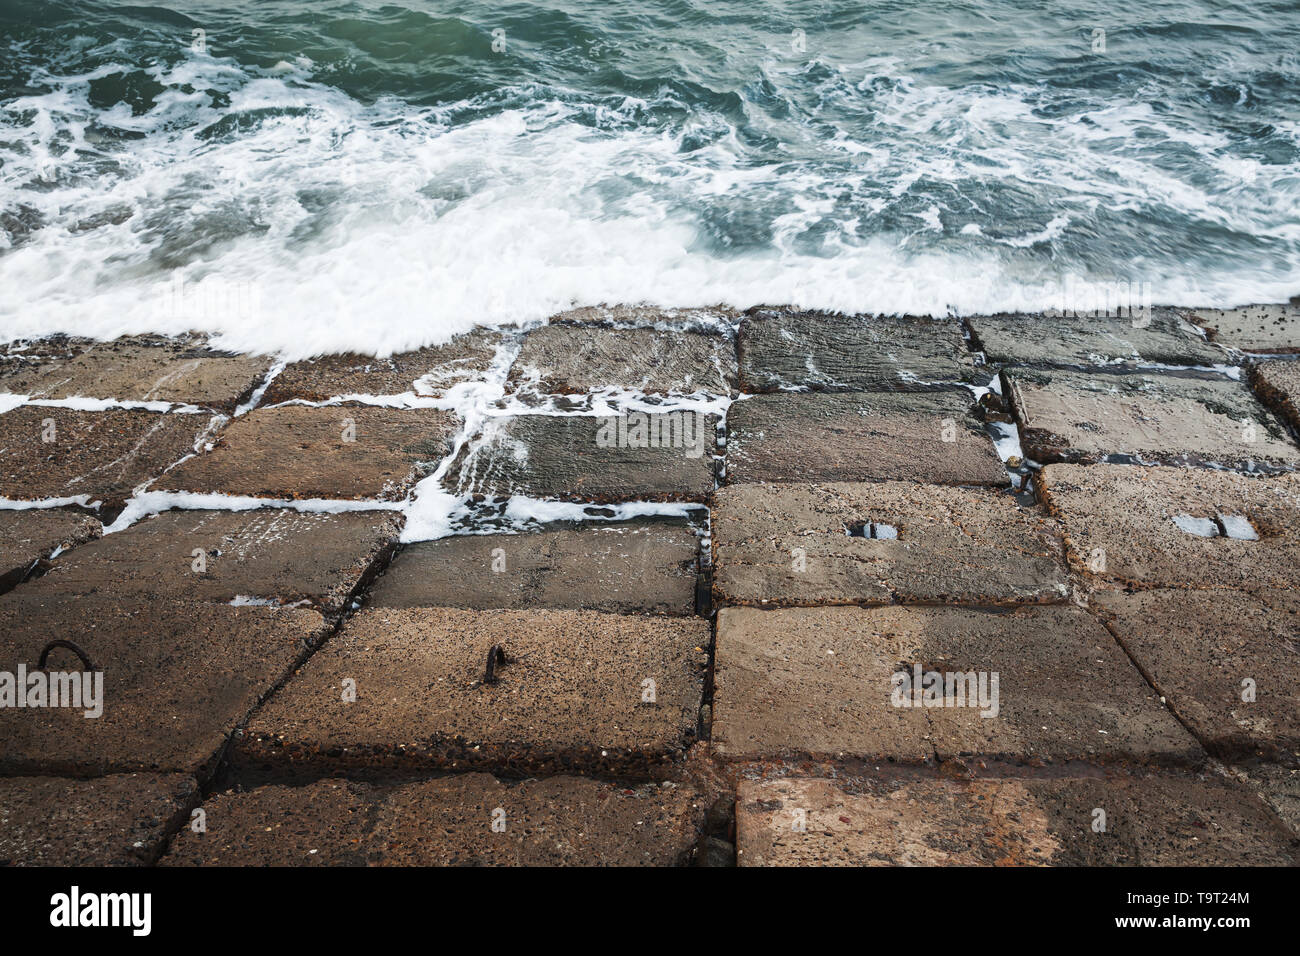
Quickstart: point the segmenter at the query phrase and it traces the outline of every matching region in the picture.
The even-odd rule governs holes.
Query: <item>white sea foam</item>
[[[367,105],[312,79],[310,62],[283,63],[261,75],[231,61],[198,54],[176,66],[152,71],[169,89],[140,117],[123,105],[99,111],[87,100],[90,80],[115,72],[110,65],[80,76],[39,76],[53,91],[12,100],[0,119],[0,187],[45,224],[0,257],[0,339],[69,331],[101,338],[145,331],[215,333],[218,347],[296,358],[341,350],[384,355],[446,339],[477,324],[520,324],[578,305],[641,302],[670,306],[775,303],[852,312],[962,314],[1052,307],[1064,276],[1089,270],[1060,251],[1091,209],[1152,209],[1274,243],[1300,242],[1300,180],[1293,165],[1264,165],[1231,155],[1225,137],[1176,122],[1142,101],[1102,105],[1084,114],[1044,115],[1038,87],[948,88],[896,75],[889,59],[834,66],[821,95],[848,110],[868,82],[888,76],[895,85],[862,115],[862,143],[842,129],[828,141],[821,127],[792,127],[795,149],[819,150],[820,162],[754,164],[730,137],[684,154],[680,136],[629,119],[646,104],[630,99],[618,110],[539,95],[525,104],[465,121],[455,117],[467,104],[422,109],[389,97]],[[1300,262],[1260,256],[1258,262],[1213,268],[1120,262],[1113,267],[1149,283],[1154,301],[1205,305],[1284,300],[1300,290]],[[1026,221],[975,223],[943,195],[877,224],[892,203],[927,182],[975,194],[994,181],[1020,183],[1047,199]],[[765,224],[770,239],[741,249],[725,248],[706,235],[697,209],[704,200],[731,200],[777,207]],[[1146,158],[1140,145],[1170,143],[1204,158],[1196,176],[1181,177]],[[93,132],[97,123],[143,135],[109,149]],[[227,92],[231,105],[215,108],[205,93],[182,91],[183,84]],[[236,136],[204,131],[232,118],[243,121]],[[918,149],[918,142],[942,134],[942,148]],[[838,209],[843,194],[856,196],[851,210]]]

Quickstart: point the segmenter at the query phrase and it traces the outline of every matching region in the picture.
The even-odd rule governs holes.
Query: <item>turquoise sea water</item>
[[[99,335],[196,327],[222,333],[229,346],[305,352],[350,348],[386,352],[440,339],[473,323],[534,319],[576,304],[643,301],[674,305],[786,303],[864,312],[961,313],[1052,306],[1070,285],[1124,283],[1159,303],[1228,305],[1300,294],[1300,3],[1174,0],[1129,4],[997,0],[922,2],[622,0],[582,3],[177,2],[168,5],[0,0],[0,338],[63,330]]]

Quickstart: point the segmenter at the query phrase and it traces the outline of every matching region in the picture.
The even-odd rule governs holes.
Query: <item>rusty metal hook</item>
[[[45,670],[48,658],[51,651],[57,648],[65,648],[71,650],[80,660],[83,666],[83,670],[88,672],[96,670],[88,655],[81,647],[69,640],[59,639],[50,642],[44,647],[39,657],[37,665],[37,670]]]
[[[504,665],[508,662],[503,649],[500,644],[494,644],[490,649],[488,653],[484,681],[485,684],[495,684],[498,680],[496,673],[496,668]]]

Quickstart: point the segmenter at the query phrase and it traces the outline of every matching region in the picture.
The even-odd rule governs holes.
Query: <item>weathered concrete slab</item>
[[[1300,302],[1288,304],[1260,304],[1225,310],[1205,309],[1187,310],[1187,317],[1193,322],[1205,328],[1211,340],[1225,346],[1247,352],[1262,353],[1285,353],[1300,352]]]
[[[0,778],[0,866],[49,866],[72,867],[141,865],[153,862],[161,852],[166,835],[186,819],[199,798],[197,782],[187,774],[118,774],[86,780],[44,776]]]
[[[1228,354],[1208,342],[1173,309],[1154,308],[1149,316],[1117,317],[1083,315],[999,314],[966,319],[974,337],[974,346],[983,351],[989,364],[1006,365],[1074,366],[1141,365],[1211,366],[1228,362]]]
[[[11,370],[0,382],[0,390],[46,399],[81,397],[127,401],[162,401],[192,404],[229,412],[252,393],[272,364],[268,357],[230,354],[210,349],[200,336],[174,338],[149,335],[124,337],[108,342],[96,343],[73,354]]]
[[[463,448],[444,481],[455,493],[501,497],[514,495],[598,502],[649,500],[703,501],[713,491],[717,417],[689,410],[650,414],[634,412],[622,416],[526,415],[490,419],[478,439]]]
[[[1250,793],[1221,779],[1202,776],[1125,775],[1047,779],[937,780],[863,784],[862,792],[847,792],[835,780],[809,778],[740,782],[737,804],[738,863],[742,866],[1240,866],[1295,865],[1285,829]],[[1104,815],[1104,830],[1094,829],[1099,809]]]
[[[1143,461],[1188,464],[1213,463],[1234,466],[1250,463],[1281,468],[1300,464],[1300,452],[1280,422],[1257,401],[1244,383],[1229,380],[1160,375],[1087,373],[1021,370],[1005,374],[1005,391],[1011,398],[1019,425],[1022,448],[1029,459],[1042,463],[1063,462],[1095,463],[1118,454]]]
[[[68,509],[27,509],[0,512],[0,593],[15,586],[57,552],[74,547],[98,536],[101,531],[100,522],[92,516]]]
[[[1067,591],[1062,545],[1052,521],[1037,511],[1021,507],[1009,494],[989,489],[948,487],[900,482],[879,483],[736,485],[720,489],[713,499],[714,595],[728,603],[787,605],[913,603],[1005,604],[1062,601]]]
[[[965,389],[920,393],[786,393],[757,395],[730,405],[727,421],[727,482],[858,481],[870,479],[913,480],[946,484],[1007,485],[1010,478],[981,422],[975,416],[971,393]]]
[[[317,611],[306,609],[281,609],[153,600],[145,606],[112,598],[83,598],[71,603],[60,596],[44,602],[19,590],[0,598],[0,670],[16,675],[20,666],[33,673],[47,644],[54,639],[72,640],[88,654],[94,669],[102,671],[101,716],[86,717],[86,707],[0,707],[0,774],[52,773],[78,776],[135,771],[182,772],[205,776],[230,735],[261,699],[283,679],[309,646],[324,637],[326,623]],[[71,651],[53,651],[48,666],[71,673],[83,667]]]
[[[700,540],[685,519],[607,522],[555,525],[534,533],[460,536],[407,545],[374,587],[367,602],[370,607],[451,607],[485,609],[582,609],[615,613],[694,614]]]
[[[291,605],[307,602],[330,616],[341,612],[350,596],[384,565],[396,544],[403,518],[395,512],[302,513],[283,509],[256,509],[242,512],[174,510],[158,514],[58,558],[40,579],[31,583],[30,592],[52,601],[57,595],[71,602],[84,596],[115,598],[132,604],[161,599]]]
[[[90,502],[101,500],[109,511],[130,496],[136,486],[155,478],[194,449],[195,443],[210,430],[214,420],[207,414],[162,413],[121,409],[87,412],[55,407],[26,405],[0,414],[0,497],[25,500],[85,496]]]
[[[1300,578],[1300,475],[1248,476],[1215,470],[1117,465],[1051,465],[1040,471],[1038,484],[1045,503],[1063,527],[1070,563],[1076,570],[1092,578],[1144,587],[1295,587]],[[1241,537],[1256,534],[1257,541]]]
[[[1258,396],[1294,428],[1300,430],[1300,361],[1271,361],[1248,366],[1249,379]]]
[[[216,492],[279,499],[402,500],[418,481],[429,474],[451,450],[450,441],[460,422],[452,413],[434,409],[401,409],[356,405],[324,407],[292,406],[257,409],[228,423],[219,434],[214,448],[183,463],[155,486],[160,489],[196,492]]]
[[[723,306],[695,308],[672,308],[656,306],[626,305],[581,306],[558,314],[549,319],[552,324],[562,323],[601,324],[627,327],[640,326],[655,326],[680,329],[697,328],[720,328],[735,324],[740,318],[740,314],[733,309]]]
[[[526,772],[618,769],[645,771],[675,759],[695,738],[707,659],[709,623],[702,619],[656,618],[569,611],[475,611],[437,608],[377,609],[359,611],[256,716],[236,748],[239,765],[272,765],[282,770],[493,766]],[[485,680],[488,652],[498,644],[507,658],[492,684]],[[355,682],[355,702],[344,700],[345,678]],[[653,681],[654,702],[643,701],[647,681]]]
[[[594,325],[557,324],[544,326],[527,334],[510,372],[510,383],[517,389],[546,394],[590,393],[608,389],[624,389],[653,395],[730,394],[735,389],[736,367],[734,345],[729,338],[715,333],[647,328],[616,328]]]
[[[10,386],[15,383],[32,381],[41,374],[42,370],[67,360],[94,345],[93,340],[59,334],[45,338],[13,340],[0,347],[0,392],[24,394]]]
[[[771,610],[725,607],[718,615],[712,733],[713,750],[726,758],[744,760],[807,756],[817,759],[888,760],[905,763],[969,755],[1012,762],[1135,761],[1157,764],[1199,763],[1205,757],[1199,746],[1162,705],[1107,631],[1082,608],[1066,606],[997,612],[964,608],[818,608]],[[929,674],[984,676],[983,690],[971,685],[971,697],[959,696],[956,682],[944,705],[922,705],[923,682]]]
[[[747,313],[740,327],[738,343],[742,392],[767,392],[790,388],[859,391],[924,389],[929,384],[969,381],[974,375],[974,361],[966,346],[960,324],[954,320],[852,316],[773,309],[755,309]]]
[[[1263,763],[1257,763],[1245,768],[1238,767],[1228,768],[1231,778],[1242,782],[1260,797],[1263,801],[1282,821],[1296,838],[1300,840],[1300,767]]]
[[[380,358],[350,353],[329,355],[288,364],[270,383],[262,401],[265,406],[295,400],[317,402],[351,395],[390,396],[411,392],[423,397],[440,397],[459,383],[481,378],[490,366],[503,337],[498,332],[482,328],[455,337],[446,343]]]
[[[215,795],[205,805],[207,833],[180,832],[163,861],[163,865],[276,866],[329,865],[434,866],[681,865],[688,860],[702,827],[705,809],[692,787],[669,784],[629,788],[582,778],[562,776],[510,784],[483,773],[465,773],[390,788],[330,778],[299,788],[272,786]]]
[[[1300,598],[1291,592],[1273,591],[1258,596],[1232,591],[1155,590],[1134,593],[1098,592],[1092,602],[1108,617],[1108,625],[1134,662],[1183,722],[1212,753],[1225,760],[1258,757],[1273,759],[1300,752],[1300,639],[1295,628],[1300,617]]]

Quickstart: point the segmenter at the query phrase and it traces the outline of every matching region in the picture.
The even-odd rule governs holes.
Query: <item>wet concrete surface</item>
[[[1199,318],[1210,341],[1168,309],[1133,318],[862,318],[777,308],[668,310],[603,305],[382,359],[337,355],[285,365],[256,400],[275,358],[214,353],[202,337],[21,341],[0,349],[0,615],[0,860],[19,863],[363,865],[1295,864],[1300,756],[1294,695],[1297,543],[1293,364],[1289,306]],[[15,675],[56,639],[73,642],[103,676],[103,712],[7,704]],[[898,674],[953,676],[953,706],[898,706]],[[52,647],[45,675],[75,675],[83,666],[71,648]],[[199,406],[200,414],[113,407],[126,400]],[[1237,455],[1228,423],[1255,426]],[[321,407],[293,404],[350,395],[376,397]],[[997,372],[1007,395],[974,398]],[[791,809],[806,810],[804,831],[783,831]],[[206,812],[206,834],[190,828],[193,808]],[[443,494],[459,511],[435,521]]]
[[[255,410],[230,422],[217,434],[213,449],[181,464],[157,481],[157,490],[264,497],[273,499],[400,500],[450,452],[450,440],[460,422],[452,413],[436,409],[395,409],[361,405],[314,407],[293,405]]]
[[[617,613],[694,614],[700,542],[693,528],[681,518],[655,521],[597,522],[558,526],[521,534],[462,535],[408,545],[376,583],[367,602],[370,607],[460,607],[482,609],[520,609],[531,608],[593,610]]]
[[[731,405],[727,420],[727,483],[892,480],[910,480],[946,484],[1006,486],[1010,480],[982,421],[974,413],[977,407],[969,389],[919,393],[782,393],[754,396]]]

